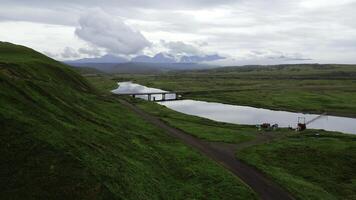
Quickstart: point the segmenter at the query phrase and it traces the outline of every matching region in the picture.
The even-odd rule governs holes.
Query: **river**
[[[306,123],[319,115],[293,112],[278,111],[247,106],[230,105],[226,104],[192,100],[178,100],[176,101],[169,101],[157,102],[171,109],[185,114],[197,116],[221,122],[224,122],[236,124],[255,125],[264,123],[277,124],[281,127],[295,127],[298,121],[298,117],[305,118]],[[354,118],[331,116],[327,115],[318,119],[307,125],[308,128],[315,129],[321,129],[329,131],[334,131],[352,134],[356,134],[356,119]],[[128,93],[166,92],[164,90],[148,87],[130,82],[119,82],[119,87],[111,92],[120,94]],[[165,99],[175,99],[175,94],[167,94]],[[147,95],[136,95],[137,98],[147,99]],[[157,100],[162,99],[161,95],[151,95]]]

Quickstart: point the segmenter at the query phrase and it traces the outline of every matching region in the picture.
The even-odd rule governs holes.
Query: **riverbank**
[[[218,103],[211,103],[203,101],[189,100],[167,101],[160,101],[162,99],[176,99],[176,93],[166,94],[164,98],[162,94],[156,92],[167,92],[157,88],[152,88],[131,82],[119,82],[117,89],[110,91],[116,95],[128,95],[135,94],[135,98],[139,98],[151,101],[159,100],[159,104],[163,105],[171,109],[185,114],[192,115],[209,119],[216,121],[228,123],[248,125],[255,125],[268,124],[280,127],[296,129],[297,127],[297,123],[304,123],[308,129],[322,129],[328,131],[334,131],[351,134],[356,134],[356,118],[351,118],[332,116],[326,114],[318,115],[297,113],[282,111],[275,111],[267,109],[256,108],[248,106],[241,106]]]

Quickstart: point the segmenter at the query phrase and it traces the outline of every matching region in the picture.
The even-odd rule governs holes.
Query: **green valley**
[[[355,199],[356,192],[354,167],[356,163],[356,136],[320,130],[309,130],[298,132],[283,128],[274,131],[260,130],[253,126],[224,123],[179,113],[155,103],[129,97],[118,97],[110,94],[110,90],[115,89],[118,81],[132,81],[168,90],[183,91],[189,88],[194,91],[183,97],[188,98],[277,109],[333,113],[353,116],[353,97],[354,93],[353,66],[286,66],[231,68],[184,72],[173,72],[151,75],[104,74],[88,69],[76,70],[25,47],[6,43],[0,43],[0,82],[1,166],[1,199],[180,199],[251,199],[266,198],[255,191],[223,164],[182,141],[168,135],[164,129],[154,125],[121,102],[125,101],[167,125],[186,134],[219,153],[232,152],[234,157],[290,193],[295,199]]]

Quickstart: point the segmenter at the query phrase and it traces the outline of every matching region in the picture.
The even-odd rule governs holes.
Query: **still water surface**
[[[160,102],[158,103],[171,109],[182,113],[206,118],[217,121],[238,124],[254,125],[264,123],[277,124],[281,127],[295,127],[299,117],[304,117],[307,122],[318,116],[314,114],[308,114],[280,111],[243,106],[231,105],[219,103],[214,103],[192,100],[179,100],[175,101],[170,101]],[[356,134],[356,119],[352,118],[332,116],[324,116],[306,126],[313,129],[322,129],[330,131],[336,131],[346,133]],[[166,92],[163,90],[148,87],[130,82],[120,82],[118,88],[112,91],[114,93],[136,93],[159,92]],[[176,94],[166,95],[166,99],[174,99]],[[147,95],[138,95],[137,98],[147,99]],[[160,100],[162,95],[153,95],[156,100]]]

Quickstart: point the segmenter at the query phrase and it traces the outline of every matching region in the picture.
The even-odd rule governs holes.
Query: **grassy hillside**
[[[68,67],[27,48],[7,43],[0,43],[0,155],[0,199],[190,199],[255,199],[253,192],[234,176],[218,165],[177,141],[169,137],[160,130],[148,124],[112,98],[99,95],[87,81]]]
[[[318,113],[327,112],[331,114],[347,116],[356,116],[356,66],[352,65],[316,65],[293,65],[230,67],[211,70],[193,71],[144,76],[129,76],[117,75],[116,78],[121,79],[128,79],[147,86],[176,91],[198,91],[184,96],[187,98],[239,105],[245,105],[280,110],[300,111]]]

